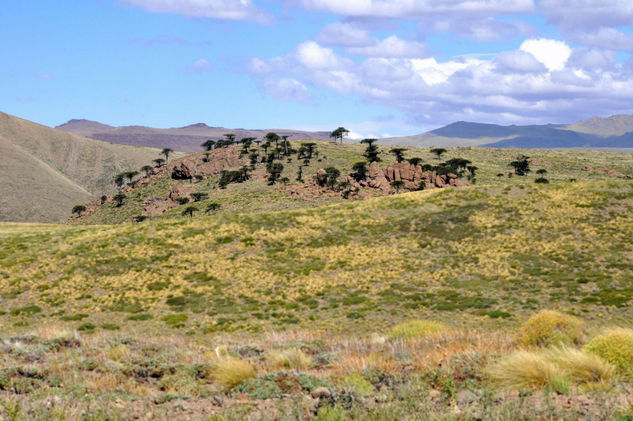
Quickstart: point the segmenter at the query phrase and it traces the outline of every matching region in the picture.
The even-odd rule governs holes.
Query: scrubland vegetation
[[[166,177],[133,189],[122,205],[108,204],[79,222],[118,222],[114,225],[0,225],[0,322],[2,329],[0,411],[6,419],[315,419],[322,420],[467,419],[631,419],[633,415],[633,322],[631,318],[633,245],[633,183],[621,175],[631,173],[626,155],[569,151],[529,151],[531,170],[546,168],[548,172],[508,178],[517,151],[449,148],[440,154],[423,148],[410,154],[428,162],[464,158],[478,166],[475,186],[418,191],[354,201],[338,196],[297,200],[285,194],[286,185],[263,179],[217,187],[214,179],[187,204],[141,222],[127,222],[144,195],[168,193],[173,181]],[[324,164],[349,174],[366,145],[319,145]],[[208,206],[221,203],[213,212],[184,212],[188,206]],[[317,166],[305,167],[304,178],[316,176]],[[535,183],[535,178],[546,175],[549,183]]]

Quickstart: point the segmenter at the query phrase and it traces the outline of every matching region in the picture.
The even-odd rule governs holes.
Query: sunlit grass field
[[[183,217],[178,210],[140,223],[123,222],[112,208],[104,208],[89,217],[102,218],[101,225],[0,224],[0,416],[9,419],[197,419],[210,420],[275,419],[362,420],[425,419],[573,419],[628,420],[632,414],[633,333],[629,330],[603,331],[609,327],[632,328],[633,268],[633,181],[620,176],[583,169],[587,166],[630,174],[629,156],[599,152],[531,151],[533,171],[547,167],[550,184],[534,184],[534,177],[497,177],[517,151],[465,148],[448,153],[470,159],[481,169],[477,184],[462,188],[421,191],[361,200],[304,201],[292,207],[281,186],[268,191],[277,201],[264,201],[266,184],[232,185],[219,192],[230,204],[215,215]],[[358,157],[338,148],[341,169]],[[545,312],[531,323],[524,322],[544,308],[560,312]],[[324,155],[336,157],[335,146],[326,144]],[[240,196],[240,189],[252,189],[254,200]],[[169,179],[147,188],[169,189]],[[425,161],[436,159],[421,149]]]
[[[632,287],[633,184],[629,181],[611,181],[495,186],[484,186],[416,192],[300,210],[170,219],[109,226],[55,226],[5,225],[0,232],[0,281],[2,286],[3,326],[8,329],[55,319],[74,327],[92,322],[97,328],[104,323],[163,326],[196,335],[238,330],[254,332],[269,328],[305,327],[343,331],[366,331],[389,327],[393,323],[419,314],[463,325],[512,323],[526,312],[542,307],[555,307],[599,321],[630,319]]]

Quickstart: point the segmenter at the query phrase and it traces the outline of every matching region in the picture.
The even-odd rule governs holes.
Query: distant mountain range
[[[595,117],[568,125],[558,125],[550,124],[546,125],[506,126],[467,122],[457,122],[423,134],[411,136],[382,139],[380,143],[385,144],[412,146],[475,146],[505,148],[633,148],[633,115],[620,115],[607,118]]]
[[[72,120],[55,128],[70,133],[104,141],[127,145],[160,148],[169,148],[179,151],[188,152],[201,151],[201,144],[206,140],[219,138],[226,134],[231,133],[236,135],[237,139],[248,137],[262,138],[269,132],[274,132],[281,136],[289,136],[289,140],[308,139],[315,139],[320,140],[329,139],[330,132],[314,132],[280,129],[253,130],[240,128],[232,129],[221,127],[210,127],[203,123],[199,123],[177,128],[160,129],[142,126],[130,126],[116,127],[89,120]]]

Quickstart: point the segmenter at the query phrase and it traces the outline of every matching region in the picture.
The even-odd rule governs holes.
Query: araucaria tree
[[[165,162],[165,160],[161,158],[158,158],[153,160],[153,161],[156,165],[156,167],[160,168]]]
[[[268,184],[270,185],[274,185],[280,178],[282,172],[284,168],[282,164],[278,162],[270,162],[272,163],[268,164],[266,168],[269,174],[268,179]]]
[[[148,165],[146,165],[142,167],[141,170],[142,171],[144,172],[146,177],[149,177],[153,172],[153,167]]]
[[[395,180],[391,182],[391,185],[394,189],[396,193],[399,193],[402,188],[404,188],[405,184],[402,180]]]
[[[380,162],[381,160],[379,156],[380,153],[377,146],[373,144],[378,141],[375,139],[365,139],[360,142],[367,145],[366,149],[363,155],[367,159],[369,163],[376,162]]]
[[[521,176],[525,176],[531,171],[529,167],[530,163],[529,161],[529,157],[524,155],[520,155],[513,161],[509,165],[513,167],[516,175]]]
[[[339,127],[332,132],[331,131],[330,138],[333,138],[336,143],[337,139],[341,144],[343,141],[344,137],[348,135],[349,134],[349,130],[348,130],[343,127]]]
[[[352,167],[353,172],[350,175],[353,179],[357,181],[361,181],[366,180],[368,172],[367,166],[366,162],[362,161],[354,164]]]
[[[183,210],[182,215],[185,216],[193,217],[194,212],[198,212],[198,208],[194,206],[189,206]]]
[[[124,202],[127,197],[126,195],[122,193],[118,193],[117,195],[113,196],[113,200],[115,201],[116,205],[116,207],[121,207],[124,203]]]
[[[441,156],[448,151],[444,148],[433,148],[429,151],[437,156],[437,159],[441,159]]]
[[[201,146],[207,151],[211,151],[214,147],[216,143],[216,141],[209,139],[202,143]]]
[[[390,151],[395,157],[398,163],[400,163],[404,161],[404,153],[406,150],[406,148],[392,148]]]
[[[86,210],[86,206],[82,205],[75,205],[72,209],[72,213],[78,215],[76,216],[80,216],[82,212],[85,212]]]
[[[160,154],[165,156],[165,162],[168,162],[169,156],[173,151],[173,149],[169,148],[163,148]]]

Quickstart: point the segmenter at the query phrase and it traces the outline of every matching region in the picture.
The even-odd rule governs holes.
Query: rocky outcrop
[[[404,189],[412,191],[422,188],[427,189],[462,186],[469,184],[460,180],[456,174],[438,175],[431,171],[424,171],[420,165],[413,165],[406,161],[399,163],[393,163],[386,167],[382,167],[376,162],[371,163],[369,167],[367,185],[370,187],[385,190],[390,190],[392,181],[402,181],[404,184]],[[352,182],[359,187],[364,187],[362,182],[358,183]]]
[[[193,172],[191,168],[184,162],[179,163],[181,164],[175,165],[172,169],[171,178],[177,180],[191,180],[193,177]]]
[[[191,192],[191,188],[188,188],[178,183],[175,183],[170,190],[168,198],[172,201],[176,201],[179,199],[184,198],[188,198]]]

